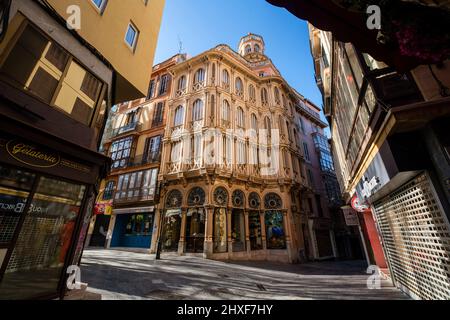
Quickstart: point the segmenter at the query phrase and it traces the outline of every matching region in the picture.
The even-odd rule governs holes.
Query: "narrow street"
[[[329,262],[311,263],[299,265],[290,265],[266,262],[225,262],[206,260],[199,257],[181,257],[174,255],[163,255],[161,261],[156,261],[152,255],[114,250],[85,250],[81,266],[81,281],[88,284],[88,292],[100,295],[103,300],[125,299],[136,300],[146,299],[150,300],[217,299],[282,299],[287,300],[300,299],[304,300],[315,299],[382,299],[395,300],[407,298],[388,281],[382,281],[382,288],[378,290],[369,290],[366,285],[367,278],[364,261]]]

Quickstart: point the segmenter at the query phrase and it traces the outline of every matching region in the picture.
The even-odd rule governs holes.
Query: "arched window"
[[[216,76],[216,65],[214,62],[212,65],[211,75],[214,80]]]
[[[257,53],[261,52],[260,51],[260,46],[257,44],[255,44],[254,47],[254,51]]]
[[[252,112],[251,119],[251,128],[256,131],[258,131],[258,123],[257,116],[253,113]]]
[[[263,104],[267,104],[268,102],[268,95],[267,90],[266,88],[262,88],[261,91],[261,100]]]
[[[276,87],[275,86],[274,91],[275,102],[278,104],[280,103],[280,93],[278,88]]]
[[[184,107],[180,105],[175,109],[174,126],[179,126],[183,124],[184,120]]]
[[[222,111],[222,120],[227,122],[230,121],[230,112],[231,114],[230,106],[229,102],[227,100],[223,100]]]
[[[241,128],[243,128],[245,127],[244,122],[245,124],[245,115],[244,110],[240,107],[238,107],[237,110],[237,126]]]
[[[286,125],[287,135],[289,140],[292,140],[291,137],[292,139],[291,135],[289,122],[287,121],[286,120]]]
[[[237,77],[236,80],[235,86],[236,92],[237,94],[241,94],[243,91],[243,84],[241,78]]]
[[[199,121],[203,119],[203,101],[199,99],[198,99],[194,102],[193,107],[192,121]]]
[[[283,105],[286,109],[287,105],[287,100],[285,95],[283,93],[282,97]]]
[[[178,90],[180,91],[184,91],[186,88],[186,75],[185,77],[184,75],[180,77],[178,81]]]
[[[251,53],[252,50],[250,45],[247,45],[245,48],[245,52],[246,54]]]
[[[256,99],[255,87],[251,84],[249,86],[249,96],[250,100],[251,100],[255,101]]]
[[[223,84],[229,85],[230,80],[229,78],[229,74],[227,70],[223,70],[222,75],[222,80]]]
[[[205,79],[205,72],[203,68],[197,70],[194,76],[194,84],[203,83]]]

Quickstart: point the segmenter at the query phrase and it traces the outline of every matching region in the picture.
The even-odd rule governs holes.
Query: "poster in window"
[[[266,232],[267,240],[267,249],[286,249],[284,226],[283,225],[283,213],[279,211],[267,211],[265,215]]]

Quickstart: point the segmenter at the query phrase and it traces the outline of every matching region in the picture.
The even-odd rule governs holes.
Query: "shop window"
[[[64,50],[56,43],[48,40],[39,30],[28,24],[20,35],[0,69],[1,76],[6,78],[14,85],[23,90],[27,91],[38,98],[43,102],[54,107],[70,116],[76,120],[86,125],[90,125],[94,111],[99,101],[104,101],[101,96],[103,83],[79,64]]]
[[[231,218],[232,242],[232,246],[233,252],[236,252],[245,251],[246,246],[245,245],[245,228],[244,215],[243,210],[235,209],[234,208],[232,214]]]
[[[249,214],[249,229],[250,235],[249,233],[251,251],[252,250],[259,250],[263,249],[261,226],[261,224],[260,215],[258,211],[251,211]]]
[[[152,234],[153,219],[153,215],[147,214],[137,214],[135,215],[129,215],[128,220],[128,222],[126,226],[126,230],[125,234],[129,236],[148,236]]]
[[[181,217],[181,209],[170,209],[172,210],[167,210],[166,214],[163,229],[164,227],[163,238],[163,251],[178,251],[178,244],[180,239]]]
[[[213,244],[213,251],[216,253],[222,253],[227,252],[227,219],[226,208],[216,208],[214,213]]]
[[[36,191],[32,199],[30,208],[27,212],[11,257],[8,262],[0,287],[0,298],[17,299],[31,298],[42,295],[57,293],[60,278],[71,243],[85,190],[85,186],[49,178],[41,177],[38,183]]]
[[[127,167],[128,164],[131,156],[131,152],[133,141],[133,137],[129,137],[113,142],[111,148],[112,168],[114,169],[123,168]]]
[[[35,178],[35,175],[25,171],[13,169],[6,167],[0,165],[0,247],[5,247],[11,244],[12,239],[18,225],[20,217],[23,212]]]
[[[266,236],[267,240],[267,249],[286,249],[285,234],[283,222],[283,212],[274,210],[270,210],[265,213]]]

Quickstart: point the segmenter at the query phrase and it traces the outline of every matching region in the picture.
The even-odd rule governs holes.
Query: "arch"
[[[185,90],[186,88],[186,77],[187,76],[183,75],[179,78],[178,83],[178,90],[181,91]]]
[[[259,45],[257,44],[255,44],[254,47],[254,52],[259,53],[261,50]]]
[[[187,202],[188,200],[188,206],[200,206],[204,204],[205,202],[206,195],[204,189],[200,187],[194,187],[189,191]]]
[[[245,114],[244,110],[240,107],[238,107],[237,110],[237,114],[236,118],[237,124],[238,127],[243,128],[245,127]]]
[[[238,77],[236,78],[235,89],[237,94],[239,94],[243,93],[243,83],[240,77]]]
[[[203,119],[203,106],[204,104],[202,100],[200,99],[196,99],[193,105],[192,121],[199,121]]]
[[[218,186],[214,191],[213,195],[213,199],[215,204],[221,206],[227,206],[228,204],[228,192],[224,187]]]
[[[275,101],[278,105],[280,102],[280,93],[278,88],[276,86],[274,89],[274,95]]]
[[[264,198],[264,204],[266,209],[281,209],[282,207],[283,206],[281,197],[276,193],[268,193]]]
[[[249,207],[253,209],[259,209],[261,204],[261,199],[257,192],[251,192],[249,196]]]
[[[245,50],[245,54],[251,53],[252,49],[250,45],[248,45],[250,44],[246,45]]]
[[[203,83],[205,79],[205,70],[202,68],[201,68],[197,70],[194,76],[194,84]]]
[[[165,201],[166,208],[177,208],[181,207],[182,203],[182,199],[183,197],[181,191],[174,189],[175,190],[171,190],[166,197],[166,203]]]
[[[230,117],[231,111],[230,105],[228,101],[229,100],[224,99],[223,101],[222,108],[222,120],[226,121],[230,121]]]
[[[225,68],[222,72],[222,82],[225,84],[229,85],[230,81],[229,73]]]
[[[255,88],[252,83],[251,85],[250,83],[249,88],[249,96],[250,100],[254,100],[256,99],[256,95]]]
[[[245,195],[243,191],[241,190],[235,190],[232,195],[232,203],[234,207],[244,207],[245,205]]]
[[[268,102],[268,95],[267,90],[266,88],[262,88],[261,91],[261,101],[263,104],[267,104]]]
[[[174,126],[179,126],[183,124],[184,120],[184,107],[181,105],[180,105],[175,109],[174,122]]]

